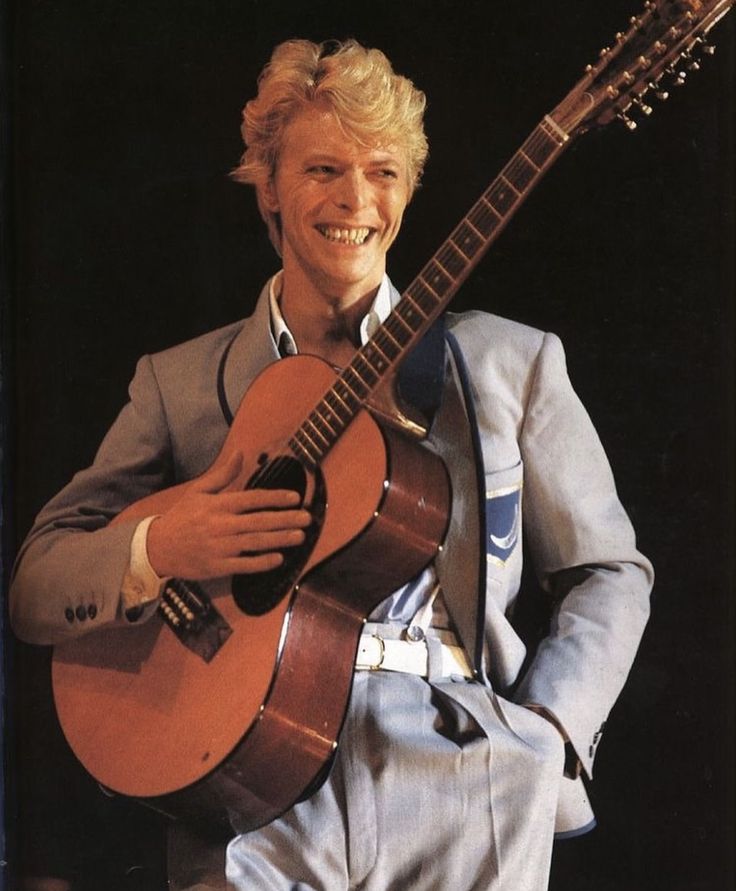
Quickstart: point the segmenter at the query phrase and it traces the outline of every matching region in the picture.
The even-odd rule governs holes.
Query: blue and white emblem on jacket
[[[490,492],[486,492],[486,547],[488,560],[498,565],[503,566],[511,555],[519,540],[521,533],[521,484],[507,487]]]

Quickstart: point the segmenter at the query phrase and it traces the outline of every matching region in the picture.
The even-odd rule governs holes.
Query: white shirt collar
[[[298,353],[296,342],[281,312],[279,302],[282,287],[283,271],[279,271],[269,282],[269,301],[272,331],[277,346],[282,354],[289,355],[294,355]],[[385,273],[373,302],[368,312],[361,321],[360,330],[361,345],[365,344],[373,335],[379,326],[386,320],[392,309],[391,300],[391,289],[388,277]]]

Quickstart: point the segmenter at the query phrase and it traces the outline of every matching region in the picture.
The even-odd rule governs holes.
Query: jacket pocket
[[[488,566],[503,569],[512,558],[521,554],[522,518],[523,463],[519,461],[516,465],[505,469],[485,473],[485,502],[486,548]]]

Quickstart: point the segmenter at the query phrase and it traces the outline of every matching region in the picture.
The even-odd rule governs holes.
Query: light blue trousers
[[[501,699],[478,683],[447,679],[427,680],[411,675],[380,671],[356,673],[352,698],[333,769],[323,788],[264,828],[235,837],[224,852],[199,848],[181,832],[170,843],[170,891],[347,891],[354,888],[363,891],[543,891],[547,888],[558,794],[564,759],[563,741],[554,726],[531,711]]]

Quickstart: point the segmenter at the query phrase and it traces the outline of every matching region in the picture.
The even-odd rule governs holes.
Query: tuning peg
[[[660,101],[666,101],[669,97],[669,93],[665,90],[661,88],[660,83],[660,78],[656,78],[658,79],[654,81],[649,81],[647,85],[648,89],[653,91],[656,98]]]
[[[703,54],[711,56],[715,54],[716,48],[714,45],[706,44],[705,41],[705,37],[700,36],[695,39],[694,44]]]
[[[691,60],[687,65],[688,70],[695,72],[699,71],[701,66],[696,60]]]
[[[637,125],[636,121],[632,120],[625,112],[619,112],[616,116],[624,125],[631,133],[637,129]]]
[[[634,97],[633,103],[644,115],[649,116],[653,111],[652,107],[647,104],[643,102],[641,97]]]
[[[673,78],[673,84],[676,86],[683,86],[686,81],[687,73],[684,71],[678,71],[673,67],[669,67],[671,68],[666,69],[666,73]]]

